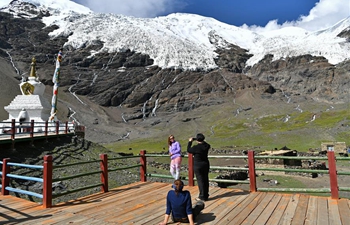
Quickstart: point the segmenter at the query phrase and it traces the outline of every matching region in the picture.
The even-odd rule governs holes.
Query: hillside
[[[330,29],[308,34],[305,42],[300,41],[301,31],[297,37],[284,33],[272,38],[261,36],[199,16],[176,14],[153,20],[145,20],[113,16],[51,10],[30,4],[21,4],[17,1],[7,9],[0,11],[0,65],[3,69],[0,73],[0,121],[9,118],[4,109],[19,92],[18,82],[28,75],[31,58],[35,57],[37,61],[37,75],[46,86],[45,96],[50,103],[52,94],[52,77],[56,55],[59,49],[63,47],[64,57],[62,61],[58,97],[58,118],[63,121],[69,120],[86,126],[86,138],[90,141],[102,144],[115,151],[130,149],[164,150],[168,134],[173,134],[183,143],[198,132],[203,132],[214,148],[257,148],[270,149],[285,146],[302,151],[319,148],[322,141],[348,141],[350,121],[350,62],[347,58],[349,19],[345,19]],[[180,32],[184,22],[191,20],[192,24],[203,23],[202,29],[189,29],[191,37]],[[114,34],[107,31],[115,29],[106,25],[111,20],[120,25]],[[47,24],[47,19],[56,16],[62,20]],[[169,43],[177,43],[172,52]],[[141,32],[132,36],[128,35],[131,31]],[[180,30],[170,30],[172,24]],[[96,34],[104,33],[99,30],[106,30],[106,36]],[[156,29],[158,24],[165,29]],[[323,46],[319,41],[327,41]],[[321,50],[316,55],[315,48]],[[204,41],[196,43],[193,39]]]

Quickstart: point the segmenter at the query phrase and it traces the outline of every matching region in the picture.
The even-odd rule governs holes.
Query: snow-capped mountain
[[[5,69],[0,71],[0,103],[0,120],[8,117],[1,109],[14,99],[18,85],[17,81],[27,76],[31,58],[36,57],[37,76],[50,89],[58,50],[63,47],[58,100],[58,117],[64,120],[69,119],[85,125],[95,142],[119,139],[116,133],[121,137],[131,137],[139,125],[145,128],[139,132],[147,136],[149,127],[156,127],[160,132],[165,127],[174,127],[169,123],[175,120],[175,127],[188,125],[184,130],[193,130],[193,126],[201,129],[203,118],[214,115],[222,115],[221,106],[226,104],[225,117],[232,121],[242,118],[244,124],[255,129],[260,129],[256,122],[265,116],[277,113],[283,123],[292,123],[297,113],[321,114],[325,109],[345,108],[349,98],[350,72],[350,18],[346,18],[328,29],[312,32],[296,27],[285,27],[281,29],[267,32],[254,32],[250,30],[222,23],[214,19],[191,14],[176,14],[150,19],[138,18],[109,14],[97,14],[85,7],[67,0],[16,0],[0,9],[0,66]],[[202,117],[202,110],[208,112],[209,108],[214,111]],[[207,130],[213,131],[216,124],[208,125]],[[192,118],[187,116],[196,110],[196,116]]]
[[[58,25],[59,29],[54,30],[49,34],[53,38],[60,36],[69,36],[68,41],[63,45],[78,48],[94,44],[98,40],[103,42],[103,46],[98,50],[91,51],[91,56],[100,52],[120,52],[129,49],[133,51],[148,55],[154,60],[154,64],[162,68],[179,68],[187,70],[210,70],[218,67],[215,61],[217,48],[229,48],[230,44],[236,45],[246,50],[253,56],[246,62],[247,66],[252,66],[261,60],[265,55],[270,54],[274,55],[274,60],[308,54],[315,56],[323,56],[332,64],[336,64],[350,58],[350,43],[346,39],[338,36],[344,29],[350,29],[350,17],[345,19],[325,30],[314,32],[309,32],[301,28],[287,27],[275,31],[256,33],[245,29],[220,22],[214,19],[192,14],[183,14],[177,13],[162,17],[149,19],[129,17],[121,15],[94,13],[85,7],[68,0],[53,1],[49,0],[22,0],[37,6],[38,10],[47,11],[51,14],[41,19],[47,26]],[[18,16],[24,16],[19,1],[14,1],[8,6],[0,10],[12,13]],[[214,44],[211,40],[215,37],[223,40]]]

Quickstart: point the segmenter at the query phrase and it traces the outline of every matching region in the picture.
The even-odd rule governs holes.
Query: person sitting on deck
[[[191,195],[189,191],[183,190],[184,184],[180,179],[177,179],[172,186],[175,190],[170,190],[167,195],[166,202],[166,211],[164,221],[158,225],[166,225],[169,219],[171,212],[173,221],[176,222],[190,223],[190,225],[194,225],[194,221],[197,215],[203,210],[205,205],[203,201],[198,201],[192,209]]]

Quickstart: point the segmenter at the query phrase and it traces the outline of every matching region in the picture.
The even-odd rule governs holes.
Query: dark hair
[[[176,179],[178,180],[175,180],[173,185],[171,186],[174,188],[176,195],[181,191],[182,191],[184,184],[180,179]]]
[[[172,136],[174,141],[175,139],[174,135],[169,135],[168,138],[168,146],[171,146],[173,142],[172,143],[171,138]]]
[[[198,133],[196,136],[197,141],[201,142],[205,140],[205,136],[201,133]]]

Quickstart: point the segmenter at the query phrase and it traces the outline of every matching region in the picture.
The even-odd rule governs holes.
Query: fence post
[[[33,145],[34,130],[34,120],[31,120],[31,124],[30,135],[31,141]]]
[[[188,185],[190,186],[194,186],[194,170],[193,155],[192,153],[188,153],[188,178],[189,176],[188,181]]]
[[[101,158],[100,166],[101,172],[102,170],[101,177],[101,181],[102,185],[101,190],[103,192],[108,192],[108,159],[107,154],[100,154],[100,160]]]
[[[248,153],[248,160],[249,174],[250,188],[250,192],[255,192],[257,191],[256,182],[256,178],[255,163],[254,152],[253,150],[249,150]]]
[[[2,195],[9,195],[9,191],[5,189],[8,185],[9,187],[9,177],[7,177],[7,174],[11,173],[10,172],[10,166],[7,165],[7,162],[11,159],[9,158],[5,158],[3,159],[2,172],[2,187],[1,191]]]
[[[46,119],[45,124],[45,129],[44,134],[46,138],[46,141],[48,141],[47,134],[48,136],[48,122]]]
[[[14,140],[15,138],[16,129],[15,126],[15,119],[12,119],[11,124],[11,139]]]
[[[52,189],[53,163],[53,159],[51,155],[46,155],[45,154],[44,159],[43,180],[43,207],[46,208],[51,208],[52,204]]]
[[[34,135],[34,129],[35,123],[34,125],[34,120],[31,120],[30,127],[31,125],[30,132],[30,137],[32,138]]]
[[[65,134],[69,133],[68,132],[68,121],[66,121],[65,124]]]
[[[15,148],[15,135],[16,131],[15,124],[15,119],[12,119],[11,124],[11,141],[12,139],[11,149],[14,150]]]
[[[335,156],[334,151],[329,151],[327,152],[328,162],[329,172],[330,180],[331,198],[334,199],[338,199],[339,197],[338,187],[337,176],[336,164],[335,160]]]
[[[140,171],[140,178],[141,182],[145,182],[147,181],[146,174],[146,158],[145,153],[146,155],[146,150],[141,150],[140,153],[141,156],[140,159],[141,166]]]

